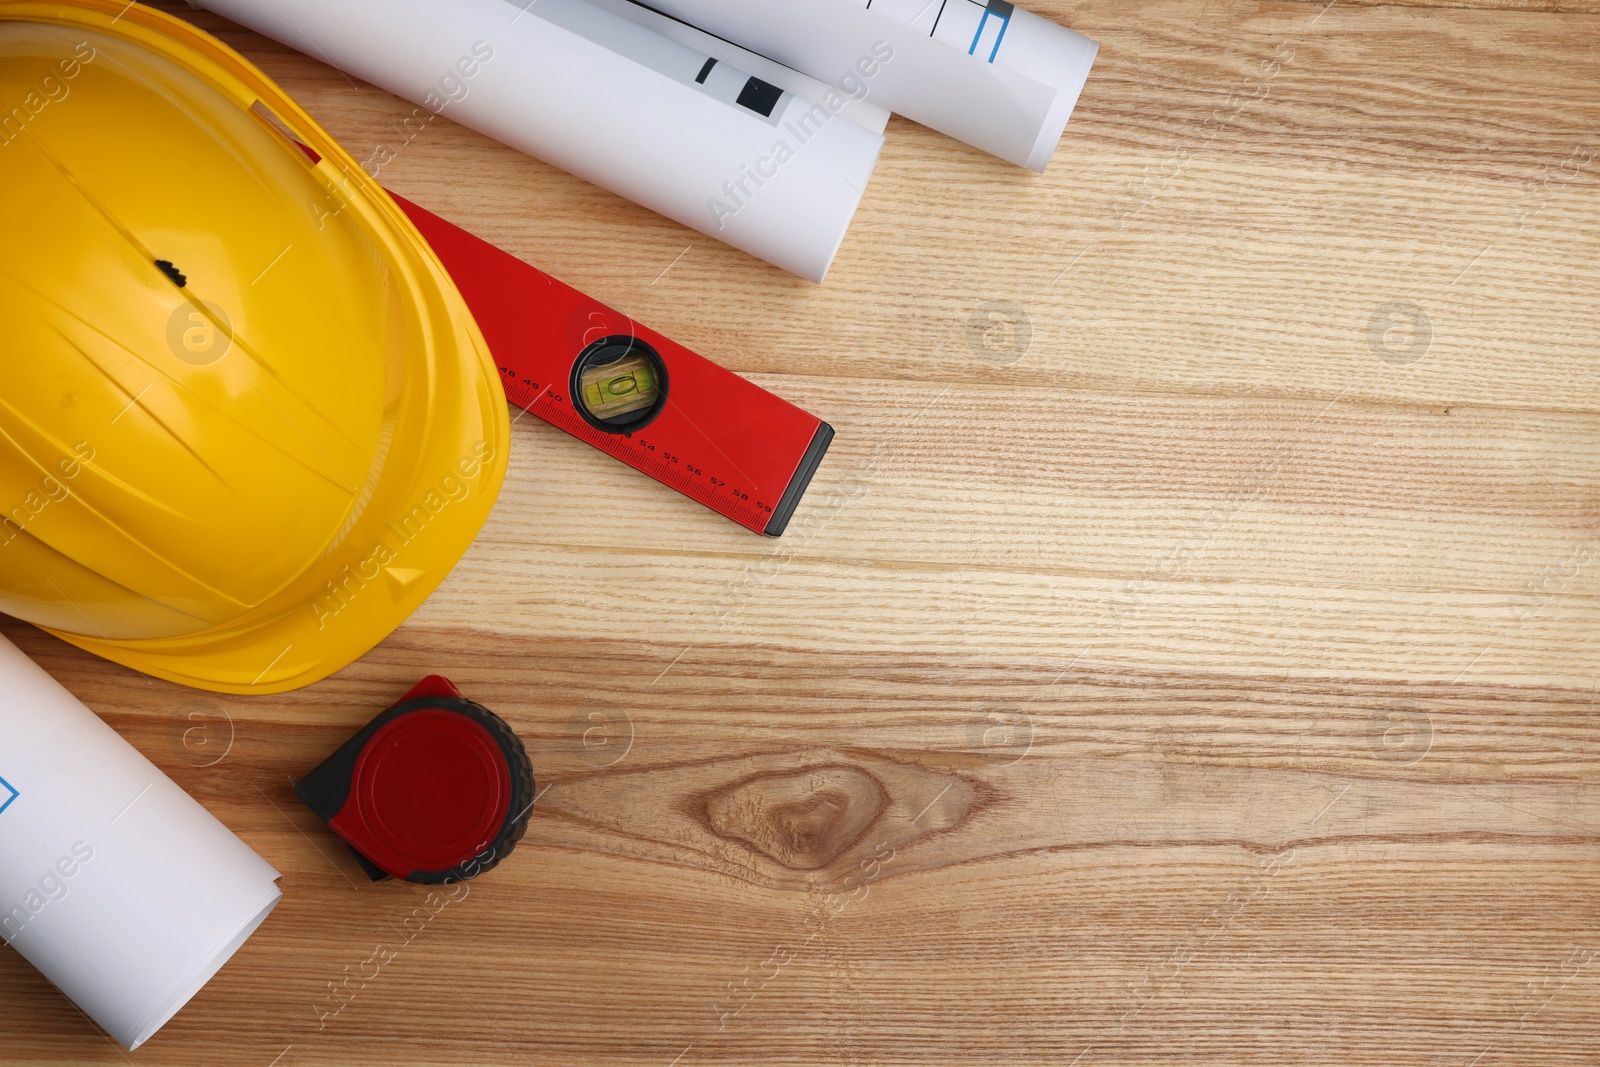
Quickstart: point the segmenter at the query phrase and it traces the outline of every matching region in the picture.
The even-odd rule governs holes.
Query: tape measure
[[[443,262],[475,317],[496,360],[510,402],[752,530],[772,536],[781,535],[835,434],[831,425],[391,192]]]
[[[485,707],[467,699],[446,678],[430,674],[348,740],[295,786],[296,796],[348,844],[370,879],[394,878],[427,884],[451,883],[475,877],[504,860],[524,834],[536,794],[531,765],[524,746],[506,722]]]

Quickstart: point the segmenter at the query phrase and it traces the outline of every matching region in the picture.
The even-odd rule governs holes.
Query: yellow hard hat
[[[510,440],[505,398],[483,338],[445,269],[398,207],[340,146],[261,72],[216,39],[177,19],[123,0],[0,1],[0,287],[0,608],[101,656],[180,683],[223,692],[276,692],[307,684],[345,666],[385,637],[439,584],[482,526],[502,483]]]

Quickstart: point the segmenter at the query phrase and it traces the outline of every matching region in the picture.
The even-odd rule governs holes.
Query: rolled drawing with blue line
[[[871,82],[869,101],[1020,166],[1042,172],[1052,156],[1088,76],[1099,45],[1073,31],[1003,0],[644,0],[657,10],[812,76],[845,87],[858,77],[853,60],[877,44],[892,50],[896,59]]]
[[[882,147],[887,111],[854,94],[781,66],[625,0],[198,0],[199,4],[417,104],[393,137],[374,147],[348,146],[376,177],[403,152],[410,138],[442,115],[807,279],[822,281],[857,207]]]
[[[278,872],[10,642],[0,637],[0,936],[118,1042],[130,1050],[139,1046],[181,1009],[253,933],[280,899]]]

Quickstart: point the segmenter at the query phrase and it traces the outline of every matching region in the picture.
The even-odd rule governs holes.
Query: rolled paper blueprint
[[[867,99],[865,93],[839,93],[828,83],[801,73],[631,0],[588,0],[594,5],[638,23],[691,48],[815,103],[837,108],[840,115],[878,134],[884,133],[890,112]]]
[[[1099,45],[1083,36],[1003,0],[646,0],[650,7],[840,87],[866,86],[869,100],[966,143],[1036,172],[1045,170],[1087,78]],[[879,63],[861,62],[877,55]]]
[[[100,719],[8,641],[0,636],[0,935],[119,1043],[133,1050],[158,1030],[211,978],[257,928],[281,897],[275,870]]]
[[[417,103],[418,126],[441,114],[802,277],[821,282],[854,213],[882,146],[881,128],[871,129],[875,109],[848,106],[849,94],[806,78],[804,94],[741,69],[728,45],[717,56],[584,0],[201,0],[203,6]],[[400,149],[380,146],[367,168],[380,167]]]

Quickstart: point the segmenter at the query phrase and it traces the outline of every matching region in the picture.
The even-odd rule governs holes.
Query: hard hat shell
[[[445,269],[400,209],[340,146],[260,71],[215,38],[171,16],[121,0],[0,0],[0,226],[7,252],[0,276],[0,608],[95,653],[165,679],[220,692],[276,692],[307,684],[347,665],[396,628],[444,578],[485,521],[503,480],[510,439],[505,399],[483,338]]]

